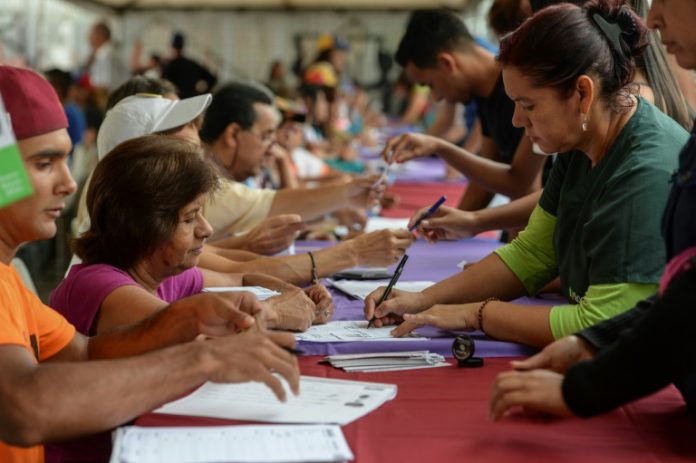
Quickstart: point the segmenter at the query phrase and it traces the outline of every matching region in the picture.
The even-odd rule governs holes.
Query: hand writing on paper
[[[476,314],[477,308],[481,304],[436,304],[430,308],[417,314],[403,314],[404,322],[394,329],[391,334],[396,337],[400,337],[408,334],[415,329],[427,325],[431,325],[441,329],[450,330],[462,330],[471,331],[476,329]]]
[[[423,310],[429,306],[427,299],[421,292],[411,292],[399,290],[394,288],[384,302],[377,307],[375,307],[377,303],[386,289],[386,286],[382,286],[370,293],[365,300],[364,311],[366,320],[372,320],[373,316],[375,317],[374,326],[379,327],[399,323],[403,320],[402,315],[406,313],[415,313]]]
[[[563,373],[574,364],[580,361],[588,360],[594,357],[594,352],[587,342],[578,336],[572,335],[559,339],[548,345],[540,352],[522,361],[512,361],[511,366],[517,370],[529,370],[542,368],[552,370],[559,373]]]
[[[560,416],[568,416],[572,414],[565,403],[562,393],[562,387],[563,375],[547,370],[533,370],[523,372],[513,371],[505,372],[498,375],[493,387],[489,407],[489,416],[493,421],[497,421],[507,415],[513,407],[523,407],[525,411],[535,411]]]
[[[469,238],[473,236],[479,232],[476,227],[475,212],[463,211],[458,209],[443,205],[428,219],[423,220],[417,228],[418,232],[428,241],[432,243],[442,240],[457,240]],[[409,227],[413,226],[417,221],[430,208],[426,207],[414,213],[409,222]]]
[[[436,153],[440,141],[437,137],[421,134],[411,133],[407,133],[394,138],[389,141],[382,152],[382,156],[387,163],[395,162],[400,163],[414,158],[428,156]]]

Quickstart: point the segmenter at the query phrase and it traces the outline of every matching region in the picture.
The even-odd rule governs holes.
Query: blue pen
[[[420,216],[417,220],[408,230],[412,232],[418,228],[422,221],[432,216],[446,200],[447,198],[444,194],[439,200],[430,207],[430,209]]]

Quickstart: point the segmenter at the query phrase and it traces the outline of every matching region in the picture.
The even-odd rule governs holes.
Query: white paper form
[[[240,287],[208,287],[203,289],[203,292],[241,292],[243,291],[250,292],[255,295],[258,300],[261,301],[268,299],[268,298],[281,295],[281,293],[261,286],[242,286]]]
[[[288,399],[286,403],[281,403],[264,383],[250,382],[238,384],[226,384],[206,383],[188,396],[160,407],[154,412],[178,415],[199,416],[264,422],[281,423],[333,423],[345,425],[365,415],[396,396],[397,386],[392,384],[350,381],[301,376],[300,396],[294,396],[285,381],[279,377],[286,390]]]
[[[241,426],[188,427],[141,427],[135,426],[119,428],[116,432],[112,455],[110,463],[191,463],[234,462],[257,463],[280,462],[333,462],[353,460],[353,455],[340,428],[334,425],[287,425]]]
[[[381,281],[374,281],[352,280],[348,279],[342,280],[330,280],[329,278],[328,282],[334,287],[355,298],[363,300],[373,291],[377,289],[381,286],[386,286],[389,280]],[[395,284],[394,288],[406,291],[417,292],[421,291],[435,284],[433,281],[402,281]]]
[[[368,321],[332,321],[322,325],[315,325],[303,332],[295,335],[297,340],[311,342],[358,342],[381,341],[399,342],[400,341],[426,341],[430,339],[414,333],[401,337],[394,337],[390,334],[394,326],[367,328]]]
[[[364,230],[367,233],[374,231],[377,231],[385,229],[408,229],[409,218],[393,218],[377,217],[369,217]]]

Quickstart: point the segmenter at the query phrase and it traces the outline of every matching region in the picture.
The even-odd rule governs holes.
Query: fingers
[[[408,226],[409,229],[413,227],[418,220],[429,210],[429,207],[424,207],[419,210],[415,213],[413,214],[409,221]]]
[[[267,337],[274,343],[277,348],[275,353],[281,362],[273,367],[281,376],[285,378],[292,391],[295,395],[299,394],[299,387],[300,375],[297,360],[295,356],[289,353],[287,349],[291,349],[296,345],[296,340],[294,336],[288,333],[279,333],[270,332]]]
[[[364,312],[366,320],[371,320],[375,313],[375,307],[377,302],[381,299],[382,295],[386,289],[386,286],[381,286],[369,294],[365,299]]]
[[[542,368],[548,368],[550,365],[550,358],[546,352],[542,350],[542,351],[524,360],[512,361],[511,364],[512,367],[517,370],[528,370]]]
[[[401,337],[410,334],[414,330],[424,325],[420,321],[420,319],[417,315],[413,316],[409,314],[404,314],[404,322],[397,326],[390,334],[395,337]]]

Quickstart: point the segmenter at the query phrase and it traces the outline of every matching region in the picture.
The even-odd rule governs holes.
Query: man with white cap
[[[295,358],[282,348],[295,344],[291,334],[256,331],[225,337],[255,324],[253,316],[260,308],[254,298],[245,293],[205,294],[177,301],[141,323],[111,334],[89,338],[77,333],[69,323],[30,292],[9,263],[22,243],[54,237],[56,230],[55,222],[64,206],[64,199],[76,189],[66,163],[71,144],[66,129],[67,121],[54,91],[42,77],[29,70],[0,66],[0,91],[7,113],[0,116],[10,121],[18,141],[18,148],[34,191],[32,195],[0,209],[0,420],[0,460],[4,463],[38,463],[43,461],[43,442],[62,440],[113,428],[207,381],[224,382],[263,381],[282,399],[286,396],[281,384],[271,373],[271,369],[285,377],[297,393],[299,374]],[[206,342],[194,341],[201,334],[217,337]]]
[[[210,104],[212,98],[210,93],[181,100],[172,99],[153,94],[136,94],[125,98],[117,103],[108,112],[100,128],[97,139],[98,156],[100,160],[105,156],[117,145],[127,140],[152,133],[163,133],[190,139],[197,143],[200,142],[196,121]],[[262,254],[274,254],[285,249],[293,242],[303,225],[299,216],[284,214],[263,221],[240,237],[225,242],[225,247],[250,251]],[[79,201],[76,222],[78,231],[83,232],[89,225],[86,204],[86,194],[89,184],[88,179]]]

